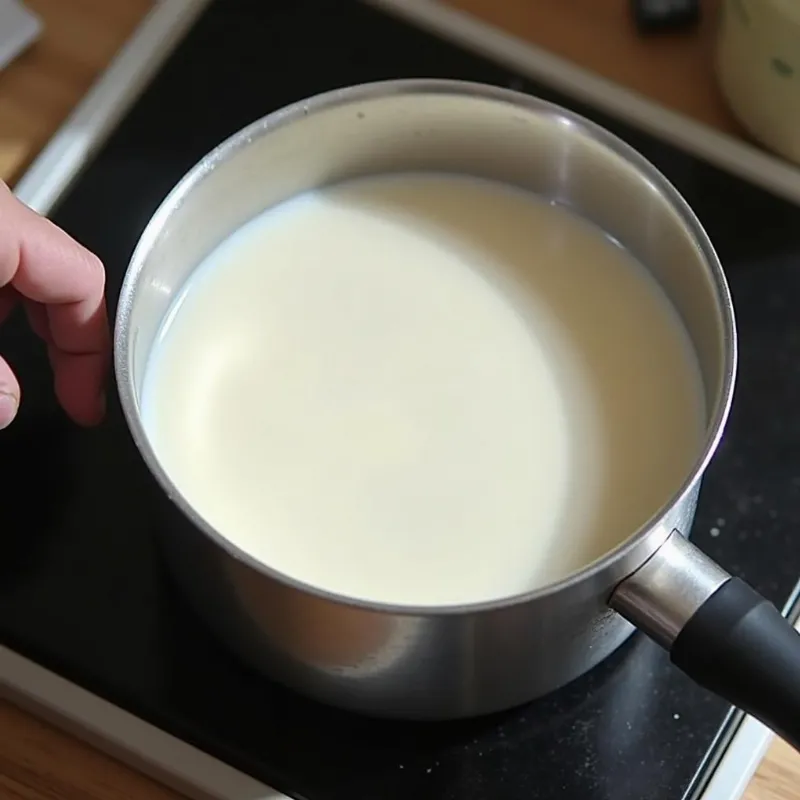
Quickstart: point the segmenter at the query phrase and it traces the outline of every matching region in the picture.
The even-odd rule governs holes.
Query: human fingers
[[[9,365],[0,356],[0,430],[8,426],[14,419],[19,403],[20,390],[18,382]],[[0,288],[0,324],[7,318],[17,303],[18,297],[12,287]]]
[[[20,396],[20,388],[16,378],[10,367],[4,359],[0,356],[0,430],[7,427],[15,418],[19,404]]]
[[[46,308],[49,351],[54,374],[56,395],[67,413],[79,424],[90,425],[99,422],[104,412],[104,386],[109,364],[110,341],[104,295],[105,275],[99,259],[50,222],[22,204],[4,187],[0,187],[0,287],[12,287],[25,298]]]

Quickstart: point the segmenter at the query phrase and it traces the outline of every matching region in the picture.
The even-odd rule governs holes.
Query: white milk
[[[587,223],[524,192],[465,177],[431,174],[374,178],[353,182],[297,198],[253,220],[221,245],[196,272],[165,325],[148,367],[142,402],[145,425],[162,465],[191,504],[230,541],[262,562],[298,580],[351,597],[401,604],[454,604],[496,599],[542,586],[585,566],[627,538],[670,498],[698,456],[705,420],[699,368],[678,317],[656,284],[630,256]]]

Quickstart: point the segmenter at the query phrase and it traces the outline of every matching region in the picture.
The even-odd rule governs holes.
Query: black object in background
[[[700,21],[700,0],[631,0],[632,11],[635,23],[639,31],[647,34],[671,31],[688,30]]]

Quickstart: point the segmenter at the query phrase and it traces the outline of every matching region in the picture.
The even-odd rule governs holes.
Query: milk
[[[698,366],[685,330],[660,288],[631,256],[584,220],[522,191],[476,179],[438,173],[364,179],[309,193],[262,214],[225,241],[196,270],[166,320],[149,361],[142,397],[143,421],[159,461],[185,497],[212,526],[243,551],[293,579],[352,598],[403,605],[443,605],[489,601],[536,589],[584,567],[629,537],[670,499],[698,456],[704,430],[704,403]]]

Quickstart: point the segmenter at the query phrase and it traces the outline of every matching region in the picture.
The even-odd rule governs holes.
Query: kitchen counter
[[[532,5],[528,0],[503,0],[502,4],[481,0],[449,0],[450,4],[535,43],[687,115],[735,135],[743,135],[721,100],[712,79],[710,60],[716,2],[705,2],[706,19],[694,35],[643,40],[636,36],[628,18],[628,4],[622,0],[542,0]],[[13,184],[100,73],[154,2],[151,0],[27,0],[45,23],[45,36],[36,46],[0,75],[0,178]],[[174,800],[178,796],[89,747],[0,700],[0,796],[32,800],[86,797],[96,800]],[[747,792],[747,800],[800,800],[800,756],[781,742],[774,743]]]

